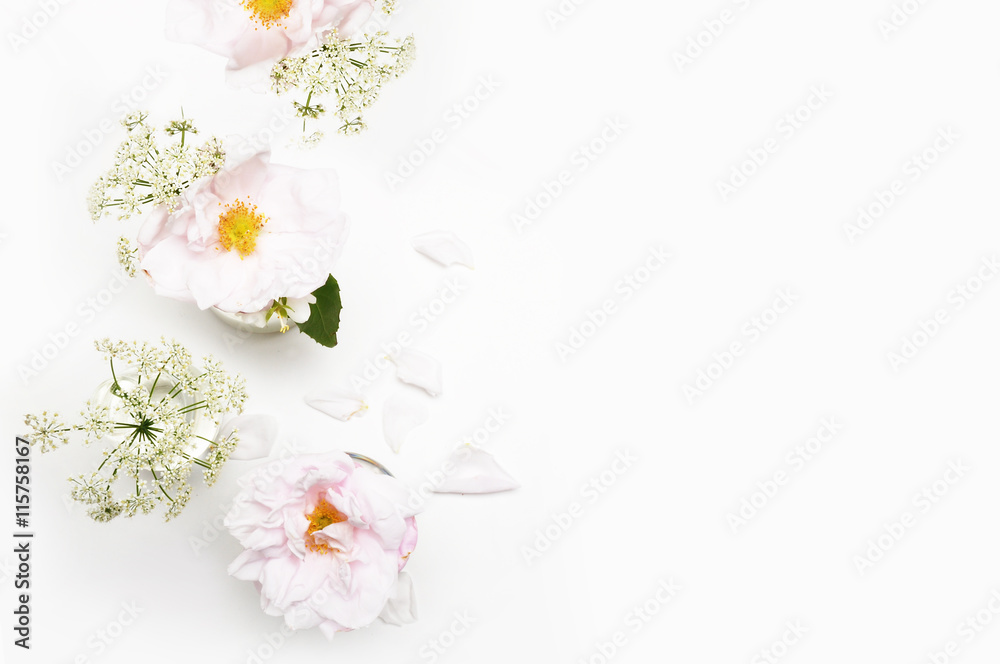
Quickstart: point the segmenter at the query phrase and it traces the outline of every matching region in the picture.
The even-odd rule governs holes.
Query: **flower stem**
[[[178,410],[178,414],[186,414],[195,410],[202,408],[207,403],[206,400],[201,400]]]
[[[120,386],[117,380],[115,372],[112,358],[109,361],[111,373],[113,378],[112,393],[120,398],[118,391],[120,391]]]

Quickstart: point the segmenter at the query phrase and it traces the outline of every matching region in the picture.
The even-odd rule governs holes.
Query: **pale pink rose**
[[[178,207],[172,214],[162,205],[150,212],[138,234],[139,266],[147,274],[156,293],[176,299],[195,302],[202,310],[211,307],[230,313],[254,313],[266,308],[278,297],[304,298],[328,281],[347,235],[348,220],[339,210],[339,194],[336,173],[328,169],[302,169],[269,163],[268,153],[259,153],[236,166],[195,182],[183,193]]]
[[[172,0],[168,5],[167,37],[175,41],[197,44],[212,52],[228,58],[227,73],[232,81],[238,84],[252,83],[265,79],[272,65],[284,57],[297,55],[318,45],[320,34],[335,27],[341,37],[348,37],[369,19],[374,7],[374,0]]]
[[[290,629],[320,628],[327,636],[363,627],[381,616],[387,623],[400,624],[400,616],[412,619],[412,591],[408,580],[401,572],[418,540],[413,508],[408,507],[409,491],[399,480],[361,464],[342,452],[295,456],[277,472],[258,473],[238,495],[224,523],[246,549],[229,567],[229,573],[237,579],[253,581],[261,593],[262,608],[270,615],[283,616]]]

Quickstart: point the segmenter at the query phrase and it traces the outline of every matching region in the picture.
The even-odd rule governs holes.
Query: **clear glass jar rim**
[[[354,459],[371,465],[376,469],[389,476],[394,477],[392,473],[380,463],[364,455],[351,452],[347,452],[346,454]]]

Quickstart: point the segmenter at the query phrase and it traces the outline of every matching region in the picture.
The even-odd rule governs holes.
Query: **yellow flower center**
[[[235,248],[242,258],[252,254],[256,248],[257,239],[263,226],[267,222],[267,218],[257,211],[257,207],[238,200],[226,206],[224,211],[220,214],[218,229],[221,243],[227,252]]]
[[[258,22],[266,28],[271,28],[283,19],[289,17],[294,0],[242,0],[241,5],[252,14],[253,19]]]
[[[314,536],[315,532],[319,531],[332,524],[347,521],[347,516],[340,512],[323,498],[316,506],[311,514],[307,515],[309,522],[305,535],[306,549],[323,554],[341,551],[330,546],[325,542],[317,541]]]

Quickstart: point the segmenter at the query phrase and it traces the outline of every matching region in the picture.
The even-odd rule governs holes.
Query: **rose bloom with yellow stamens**
[[[303,299],[325,284],[332,272],[348,232],[348,220],[341,211],[336,173],[329,169],[303,169],[269,163],[269,153],[259,153],[239,164],[193,183],[183,194],[179,204],[172,213],[164,206],[156,207],[145,220],[138,234],[138,267],[147,276],[157,294],[194,303],[201,309],[213,308],[231,314],[255,314],[267,310],[278,298]],[[308,305],[298,312],[308,316]]]
[[[415,620],[412,582],[403,570],[418,541],[411,492],[400,480],[371,468],[341,452],[301,455],[284,464],[279,476],[249,476],[224,521],[230,532],[245,549],[229,566],[229,573],[237,579],[252,581],[260,591],[263,610],[269,615],[283,616],[288,627],[294,630],[318,627],[330,638],[337,632],[359,629],[378,619],[396,625]]]
[[[321,35],[335,27],[342,38],[350,36],[370,18],[374,8],[374,0],[171,0],[168,5],[167,36],[174,41],[197,44],[212,52],[228,58],[227,77],[238,86],[266,82],[271,66],[283,58],[300,54],[318,46]]]

